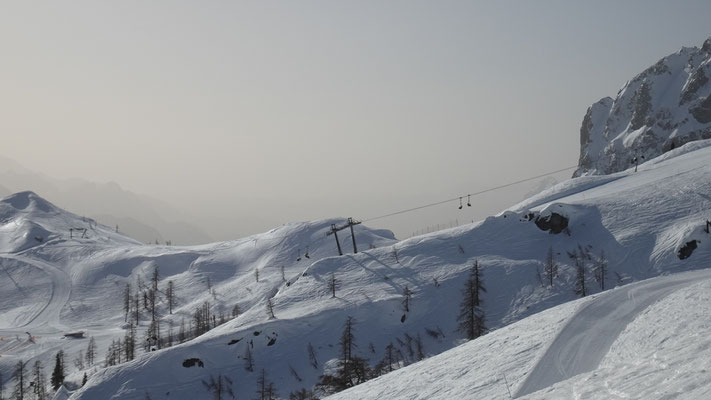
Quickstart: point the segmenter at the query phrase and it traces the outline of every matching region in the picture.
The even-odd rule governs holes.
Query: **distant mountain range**
[[[70,179],[64,180],[52,178],[27,168],[13,160],[0,156],[0,198],[16,192],[31,190],[65,209],[77,214],[92,218],[103,224],[114,227],[118,225],[120,232],[144,243],[158,241],[162,243],[169,241],[174,244],[186,245],[207,243],[212,241],[211,237],[202,229],[191,223],[184,221],[184,213],[180,212],[165,202],[125,190],[116,183],[96,183],[79,179]]]

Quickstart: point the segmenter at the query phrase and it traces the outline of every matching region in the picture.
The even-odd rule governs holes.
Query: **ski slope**
[[[439,355],[329,397],[328,400],[365,399],[450,399],[454,398],[589,399],[656,399],[667,398],[694,399],[707,398],[711,391],[711,362],[705,355],[711,354],[711,325],[708,318],[711,281],[711,270],[700,270],[646,280],[547,310]],[[681,366],[684,371],[670,371],[670,365]],[[700,350],[697,358],[691,351]]]
[[[347,316],[354,316],[358,353],[373,365],[383,359],[386,346],[392,343],[399,353],[394,372],[372,382],[399,376],[444,356],[443,352],[463,344],[456,322],[461,289],[474,261],[479,261],[487,289],[483,304],[491,334],[464,345],[487,357],[485,380],[475,392],[488,399],[517,390],[569,316],[594,298],[578,300],[552,312],[551,308],[576,299],[572,289],[576,273],[568,252],[586,250],[591,268],[604,250],[610,272],[608,283],[624,288],[634,281],[703,268],[711,249],[709,235],[702,230],[711,209],[711,140],[687,144],[639,167],[604,177],[580,177],[559,184],[493,217],[474,223],[397,242],[389,231],[358,225],[355,232],[360,252],[352,254],[349,235],[339,236],[347,254],[339,257],[333,236],[325,236],[332,224],[343,224],[343,218],[289,224],[258,235],[234,241],[189,247],[140,244],[106,227],[57,208],[31,192],[18,193],[0,201],[0,274],[7,278],[0,279],[0,372],[7,377],[18,360],[42,360],[47,366],[60,348],[71,360],[86,348],[87,340],[63,338],[64,332],[81,330],[97,340],[99,364],[92,367],[69,365],[67,399],[143,399],[147,395],[181,400],[206,397],[205,381],[220,375],[230,377],[236,398],[253,397],[259,372],[263,368],[283,398],[296,389],[310,388],[337,363],[339,336]],[[121,298],[125,286],[148,282],[155,266],[160,268],[160,290],[172,280],[179,298],[173,314],[169,314],[164,296],[159,302],[159,316],[164,334],[192,320],[194,310],[206,302],[215,314],[229,314],[236,303],[241,309],[239,316],[186,343],[148,353],[139,345],[137,360],[104,369],[102,362],[110,343],[126,334]],[[549,247],[560,269],[552,289],[538,279]],[[534,222],[555,212],[566,217],[569,226],[556,235],[540,228]],[[679,259],[679,250],[691,240],[698,244],[688,258]],[[409,312],[402,309],[403,292],[406,287],[414,293]],[[150,323],[143,311],[137,334],[141,342]],[[460,372],[445,380],[454,392],[464,380]],[[421,362],[411,348],[419,340],[428,359]],[[87,227],[86,237],[69,236],[69,228]],[[326,283],[333,276],[340,282],[335,298]],[[183,367],[183,360],[199,358],[204,367]],[[248,347],[255,361],[252,372],[244,367]],[[311,344],[318,356],[314,368],[305,349]],[[545,377],[545,382],[561,386],[560,377]],[[600,291],[590,275],[588,284],[593,294]],[[84,373],[90,377],[86,387],[77,387]],[[439,395],[413,383],[409,384],[434,397]],[[265,311],[268,302],[274,306],[275,319]],[[502,352],[500,340],[516,350]],[[513,365],[492,355],[505,354]],[[516,330],[517,323],[526,326],[526,333]],[[593,369],[595,362],[580,362]]]
[[[659,279],[652,279],[625,286],[600,295],[580,309],[576,313],[560,331],[517,391],[515,397],[520,397],[550,386],[579,374],[595,370],[624,329],[652,304],[658,302],[670,293],[694,283],[711,278],[711,268],[698,271],[679,274]]]

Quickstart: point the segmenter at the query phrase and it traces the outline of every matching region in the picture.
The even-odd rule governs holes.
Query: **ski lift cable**
[[[489,188],[468,194],[424,205],[398,211],[383,215],[361,220],[361,222],[367,222],[407,213],[455,201],[462,201],[463,197],[467,195],[467,206],[471,206],[470,204],[471,197],[498,190],[536,179],[562,172],[579,167],[577,165],[570,166],[553,171],[519,180],[494,187]],[[256,240],[261,241],[284,240],[293,236],[290,235],[276,236],[267,238],[261,237],[256,237],[257,235],[252,235],[238,240]],[[322,240],[326,239],[326,235],[320,236],[306,243],[301,243],[309,246],[313,246]]]
[[[464,195],[468,197],[468,198],[512,186],[529,181],[573,169],[579,167],[576,165],[574,166],[570,166],[553,171],[527,178],[490,188]],[[393,216],[411,212],[459,200],[460,202],[463,196],[458,196],[453,198],[452,198],[424,205],[397,211],[387,214],[362,220],[362,222],[368,222]]]

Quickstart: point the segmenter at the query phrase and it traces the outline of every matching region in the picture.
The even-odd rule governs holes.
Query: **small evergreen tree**
[[[131,297],[130,283],[127,283],[125,289],[124,288],[123,301],[123,306],[125,317],[125,323],[128,319],[128,318],[131,308]]]
[[[82,387],[87,383],[88,379],[87,373],[85,372],[84,372],[81,385]]]
[[[253,372],[254,368],[254,361],[250,345],[248,344],[244,355],[245,365],[245,369],[250,372]]]
[[[465,281],[465,286],[462,292],[463,296],[460,306],[460,312],[457,320],[459,321],[458,330],[464,334],[468,340],[474,339],[486,333],[485,320],[484,312],[481,306],[483,302],[481,299],[481,294],[486,292],[481,275],[482,275],[479,266],[478,261],[475,261],[470,273],[469,278]]]
[[[579,251],[574,251],[570,254],[575,264],[576,272],[576,276],[575,280],[574,289],[575,294],[580,297],[584,297],[587,295],[585,263],[585,254],[582,248],[579,245]]]
[[[403,291],[403,296],[402,305],[403,309],[406,313],[410,311],[410,306],[411,300],[413,293],[409,288],[407,285],[406,285]]]
[[[96,354],[96,343],[94,337],[91,337],[87,346],[86,355],[85,354],[87,363],[90,367],[94,365]]]
[[[552,246],[549,247],[544,267],[544,274],[547,281],[550,287],[553,287],[554,282],[554,278],[558,275],[558,267],[554,259],[553,254],[553,250]]]
[[[25,365],[22,361],[18,361],[16,365],[13,373],[13,377],[16,383],[14,389],[12,393],[12,400],[24,400],[26,392],[25,375]]]
[[[357,348],[355,341],[354,329],[355,321],[354,317],[348,316],[339,342],[340,346],[340,358],[338,362],[338,367],[335,375],[326,374],[321,376],[317,387],[324,392],[328,394],[337,392],[364,382],[370,378],[371,372],[366,359],[356,356],[353,351]]]
[[[274,384],[267,379],[266,371],[262,368],[257,381],[257,389],[256,394],[258,395],[257,400],[276,400],[278,397]]]
[[[601,291],[604,291],[608,272],[607,265],[607,260],[605,256],[604,250],[601,250],[600,255],[597,261],[596,266],[594,270],[594,276],[597,283],[599,284]]]
[[[335,273],[331,272],[330,276],[327,283],[328,283],[328,288],[329,290],[332,294],[332,298],[336,298],[336,290],[341,287],[340,286],[340,281],[335,277]]]
[[[183,318],[182,317],[178,335],[178,339],[179,343],[183,343],[187,338],[187,335],[185,323],[185,319]]]
[[[136,335],[136,326],[131,322],[126,330],[124,338],[124,345],[123,347],[125,356],[125,360],[128,361],[135,359]]]
[[[269,319],[274,319],[276,318],[274,312],[274,306],[272,302],[272,299],[268,299],[266,309],[267,307],[267,313],[269,317]]]
[[[173,280],[169,280],[167,285],[166,294],[166,298],[168,303],[169,313],[170,314],[172,315],[173,308],[175,304],[174,285]]]
[[[63,384],[65,375],[64,374],[64,354],[61,349],[56,355],[55,360],[55,366],[51,376],[51,384],[52,388],[56,391]]]
[[[232,398],[236,398],[235,397],[232,390],[232,381],[228,377],[218,374],[218,378],[216,379],[211,375],[209,383],[203,380],[202,383],[207,390],[213,394],[213,400],[221,400],[227,398],[224,396],[228,395]]]
[[[42,365],[40,360],[36,360],[33,366],[33,382],[31,383],[32,389],[34,396],[34,400],[47,400],[46,383]]]

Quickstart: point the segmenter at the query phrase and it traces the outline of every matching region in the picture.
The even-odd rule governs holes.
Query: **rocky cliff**
[[[711,36],[700,47],[685,47],[675,53],[663,58],[628,82],[622,87],[615,98],[606,97],[589,107],[583,121],[580,132],[581,148],[578,168],[573,176],[608,174],[629,168],[637,160],[643,162],[690,141],[711,138]]]

